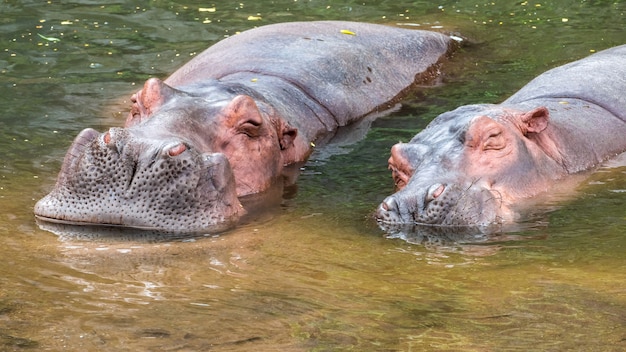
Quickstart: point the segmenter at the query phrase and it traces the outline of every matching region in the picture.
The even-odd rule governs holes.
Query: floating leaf
[[[248,19],[250,21],[257,21],[262,19],[262,17],[260,16],[248,16],[247,20]]]
[[[212,8],[198,8],[199,12],[216,12],[216,8],[214,7],[210,7]]]
[[[57,42],[61,41],[61,39],[53,37],[47,37],[42,35],[38,33],[37,34],[38,36],[43,39],[47,41],[53,42]]]
[[[453,35],[450,35],[450,38],[455,41],[458,42],[462,42],[464,41],[462,37],[457,36]]]
[[[343,34],[356,36],[356,33],[352,31],[343,29],[344,30],[339,31]]]

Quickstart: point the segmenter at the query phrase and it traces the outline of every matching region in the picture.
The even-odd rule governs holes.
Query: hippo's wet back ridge
[[[437,75],[439,64],[453,46],[450,37],[434,32],[409,30],[363,23],[322,21],[278,24],[257,28],[229,38],[207,49],[171,75],[167,80],[151,79],[132,98],[133,105],[124,129],[113,128],[102,134],[87,129],[77,137],[66,156],[54,189],[34,206],[37,217],[47,221],[72,224],[125,226],[153,230],[196,233],[220,231],[233,226],[245,212],[237,197],[263,192],[284,178],[284,166],[304,162],[312,151],[313,142],[318,142],[341,126],[346,126],[368,114],[386,109],[414,84],[426,82]]]

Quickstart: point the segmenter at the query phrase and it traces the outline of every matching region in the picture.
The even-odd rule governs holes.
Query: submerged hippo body
[[[452,47],[452,39],[440,33],[402,29],[363,23],[323,21],[319,22],[275,24],[247,31],[219,42],[194,58],[164,81],[152,77],[131,99],[133,105],[124,128],[112,128],[103,134],[87,129],[77,137],[66,157],[56,185],[52,192],[36,204],[35,213],[39,219],[63,223],[112,225],[144,228],[175,232],[206,232],[231,227],[244,212],[238,197],[263,192],[282,179],[286,166],[305,162],[314,145],[341,127],[348,125],[371,113],[387,109],[411,86],[431,79],[437,75],[439,63]]]
[[[396,193],[386,198],[377,209],[376,216],[382,225],[415,224],[454,226],[487,226],[503,223],[512,223],[519,215],[518,203],[550,190],[568,176],[593,168],[603,161],[626,150],[626,49],[626,45],[599,52],[581,60],[550,70],[539,76],[501,104],[493,105],[468,105],[440,115],[409,142],[397,144],[392,148],[389,163],[396,185]]]

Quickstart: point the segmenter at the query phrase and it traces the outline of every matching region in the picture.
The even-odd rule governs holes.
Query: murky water
[[[559,203],[560,207],[537,218],[531,229],[496,237],[492,242],[471,244],[438,243],[425,237],[410,243],[397,239],[386,239],[371,218],[373,209],[393,187],[386,163],[390,146],[399,140],[406,141],[437,114],[463,104],[501,101],[538,73],[602,49],[624,43],[626,5],[621,1],[495,2],[414,1],[334,2],[292,0],[216,3],[196,1],[164,1],[100,2],[87,0],[58,2],[0,1],[0,282],[0,350],[136,351],[141,350],[202,351],[318,351],[341,350],[376,351],[620,351],[626,349],[626,167],[602,168],[583,183],[576,198]],[[366,139],[327,160],[312,159],[299,179],[297,193],[268,214],[224,235],[191,240],[153,243],[120,239],[91,241],[63,240],[36,227],[31,206],[52,187],[64,154],[74,136],[85,127],[103,128],[122,125],[130,95],[150,76],[164,77],[201,50],[223,37],[259,25],[289,20],[344,19],[459,31],[473,42],[451,61],[441,86],[417,92],[398,113],[376,121]]]

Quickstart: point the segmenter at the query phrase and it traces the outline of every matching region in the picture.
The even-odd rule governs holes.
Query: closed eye
[[[260,135],[260,129],[262,124],[262,120],[253,119],[249,119],[240,123],[237,127],[238,132],[241,133],[245,134],[250,137],[256,137]]]
[[[497,132],[491,133],[487,138],[483,145],[483,150],[499,150],[503,149],[506,145],[506,141],[501,130]]]

